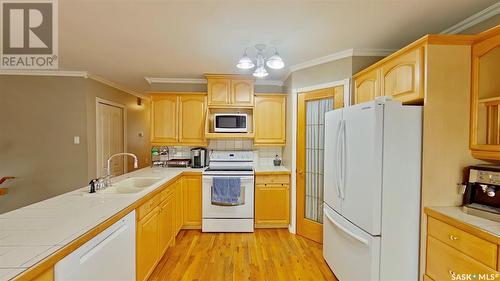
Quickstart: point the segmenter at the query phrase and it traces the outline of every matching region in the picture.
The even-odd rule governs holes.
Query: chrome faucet
[[[136,155],[131,153],[117,153],[110,156],[107,161],[106,174],[103,178],[104,178],[104,185],[105,187],[109,187],[110,186],[110,182],[111,174],[110,167],[112,158],[116,157],[117,156],[130,156],[134,158],[134,168],[138,168],[138,159]]]

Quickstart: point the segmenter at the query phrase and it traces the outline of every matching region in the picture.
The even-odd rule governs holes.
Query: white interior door
[[[343,114],[344,124],[343,138],[344,143],[343,148],[345,156],[345,162],[343,166],[345,178],[343,179],[341,188],[343,192],[342,215],[356,225],[372,235],[380,235],[381,223],[381,202],[382,180],[383,114],[383,106],[372,102],[353,106],[344,110]]]
[[[112,105],[102,102],[98,102],[97,107],[97,154],[97,176],[99,177],[105,175],[106,162],[109,157],[115,153],[124,152],[124,108],[122,107]],[[115,176],[123,174],[125,170],[124,160],[123,157],[116,157],[111,162],[111,174]]]
[[[340,181],[339,175],[340,157],[340,146],[339,148],[340,138],[341,123],[343,116],[343,109],[337,109],[326,113],[325,118],[325,142],[324,146],[325,150],[324,159],[324,202],[340,214],[343,207],[341,205],[342,201],[340,197],[339,187]]]

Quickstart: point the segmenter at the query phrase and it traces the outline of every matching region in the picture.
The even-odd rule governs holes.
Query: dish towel
[[[236,205],[240,204],[241,192],[241,182],[240,178],[216,177],[213,178],[212,197],[212,203],[220,205]]]

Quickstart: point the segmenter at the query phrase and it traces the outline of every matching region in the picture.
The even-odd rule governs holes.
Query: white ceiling
[[[366,49],[370,48],[393,49],[399,48],[428,33],[437,33],[498,1],[493,0],[390,0],[314,1],[217,1],[89,0],[59,0],[59,45],[60,68],[64,70],[85,70],[132,89],[143,91],[149,88],[143,77],[168,77],[201,78],[204,73],[243,73],[234,66],[246,47],[258,43],[276,46],[288,67],[306,61],[350,48]],[[288,72],[284,70],[272,71],[268,79],[283,80]]]

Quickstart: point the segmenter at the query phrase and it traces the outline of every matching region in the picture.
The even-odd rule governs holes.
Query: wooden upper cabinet
[[[382,91],[382,96],[390,96],[405,103],[415,103],[423,101],[424,97],[423,79],[424,75],[424,46],[422,46],[389,60],[381,66],[381,73],[382,77],[381,81]]]
[[[230,104],[231,100],[231,80],[226,78],[209,78],[207,82],[208,96],[208,105],[225,105]]]
[[[237,106],[253,106],[254,102],[254,89],[253,80],[231,80],[231,104]]]
[[[207,79],[208,101],[208,106],[223,106],[246,107],[252,107],[254,104],[254,79],[247,76],[237,75],[206,75]]]
[[[206,95],[203,93],[162,93],[152,95],[151,112],[151,142],[156,144],[167,145],[206,145],[205,132],[205,119],[207,106]]]
[[[497,27],[483,33],[478,38],[472,46],[472,78],[470,132],[470,146],[472,154],[475,158],[487,160],[500,160],[500,83],[498,79],[500,71],[500,27]]]
[[[179,95],[179,142],[184,143],[200,143],[205,142],[205,127],[206,105],[206,97],[203,95]]]
[[[178,138],[178,120],[177,99],[176,95],[160,95],[158,96],[152,96],[151,111],[151,142],[162,143],[166,143],[177,142]]]
[[[379,68],[378,68],[364,74],[354,78],[354,104],[362,103],[365,102],[370,101],[381,95],[380,94],[380,79],[381,81],[380,73],[381,73]]]
[[[254,132],[255,130],[254,143],[256,145],[285,145],[286,139],[286,96],[283,94],[259,94],[255,96],[255,107],[254,111],[255,117]]]
[[[343,108],[344,106],[344,87],[342,86],[338,86],[333,89],[334,91],[334,109]]]

